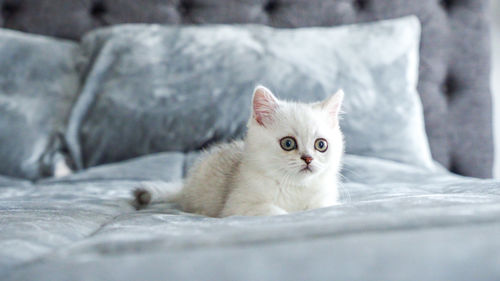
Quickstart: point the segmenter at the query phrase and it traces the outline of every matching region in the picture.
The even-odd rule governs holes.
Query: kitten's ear
[[[271,122],[272,122],[274,113],[278,107],[278,101],[276,97],[272,93],[270,90],[263,86],[260,85],[255,88],[253,95],[252,103],[253,113],[253,117],[260,125],[265,126]]]
[[[333,117],[337,118],[340,112],[340,111],[344,96],[344,92],[340,88],[336,93],[325,100],[321,103],[321,107],[323,110],[327,110]]]

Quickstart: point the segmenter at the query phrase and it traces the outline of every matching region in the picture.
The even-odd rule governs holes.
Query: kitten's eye
[[[290,151],[296,149],[297,147],[297,145],[295,139],[292,137],[285,137],[280,140],[280,142],[281,148],[286,151]]]
[[[325,152],[327,150],[328,146],[328,144],[326,140],[322,138],[320,138],[316,140],[314,145],[316,150],[320,151],[321,152]]]

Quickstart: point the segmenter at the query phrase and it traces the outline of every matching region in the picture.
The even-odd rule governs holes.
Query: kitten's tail
[[[140,186],[133,190],[133,201],[130,203],[137,209],[143,208],[152,203],[174,203],[179,199],[182,186],[182,182],[169,182],[151,181],[146,182],[141,182]]]

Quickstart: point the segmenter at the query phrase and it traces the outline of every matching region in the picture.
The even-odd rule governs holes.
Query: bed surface
[[[489,88],[489,55],[488,0],[195,0],[0,0],[0,27],[79,41],[82,34],[98,27],[124,23],[204,24],[211,23],[254,23],[280,27],[331,26],[379,20],[416,14],[422,24],[418,91],[423,103],[427,134],[434,159],[444,166],[433,171],[389,161],[352,155],[346,155],[341,205],[277,217],[236,217],[217,219],[182,213],[173,205],[155,205],[137,212],[129,203],[131,190],[144,181],[179,181],[199,153],[168,152],[97,167],[60,179],[45,179],[35,183],[0,176],[0,280],[149,280],[161,278],[171,280],[277,280],[332,279],[363,280],[500,280],[500,181],[464,177],[451,174],[447,170],[467,176],[491,178],[493,162],[491,96]]]
[[[37,275],[37,280],[102,280],[103,276],[108,280],[150,280],[158,276],[170,280],[215,278],[219,280],[240,279],[323,279],[334,276],[340,279],[371,279],[396,280],[402,278],[409,280],[468,280],[493,279],[500,277],[500,227],[500,182],[455,176],[440,168],[431,171],[384,160],[348,155],[345,161],[342,205],[276,217],[234,217],[218,219],[183,213],[173,205],[154,205],[138,212],[129,205],[130,191],[142,181],[158,180],[159,171],[167,171],[169,181],[177,181],[196,156],[173,153],[164,153],[116,164],[102,166],[58,180],[47,180],[34,185],[26,182],[0,181],[0,279],[5,280],[28,280]]]

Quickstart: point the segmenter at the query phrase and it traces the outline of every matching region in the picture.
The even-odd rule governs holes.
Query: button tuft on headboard
[[[4,2],[1,8],[1,11],[2,17],[7,18],[12,15],[17,13],[20,9],[20,3],[5,1],[7,2]]]
[[[448,101],[451,99],[454,93],[457,89],[457,82],[453,76],[449,74],[448,74],[446,78],[443,82],[441,86],[441,90],[445,95]]]
[[[271,14],[275,12],[278,8],[280,4],[278,0],[269,0],[264,6],[264,8],[263,8],[266,13]]]
[[[367,0],[354,0],[353,4],[356,9],[359,10],[364,10],[367,6]]]
[[[186,16],[192,8],[193,6],[192,2],[191,2],[187,0],[180,0],[177,8],[179,12],[181,15]]]
[[[450,9],[450,8],[453,4],[454,0],[440,0],[439,2],[440,6],[441,6],[446,10]]]
[[[90,10],[90,14],[94,17],[100,17],[106,13],[108,12],[108,10],[106,6],[103,2],[94,2],[91,6]]]

